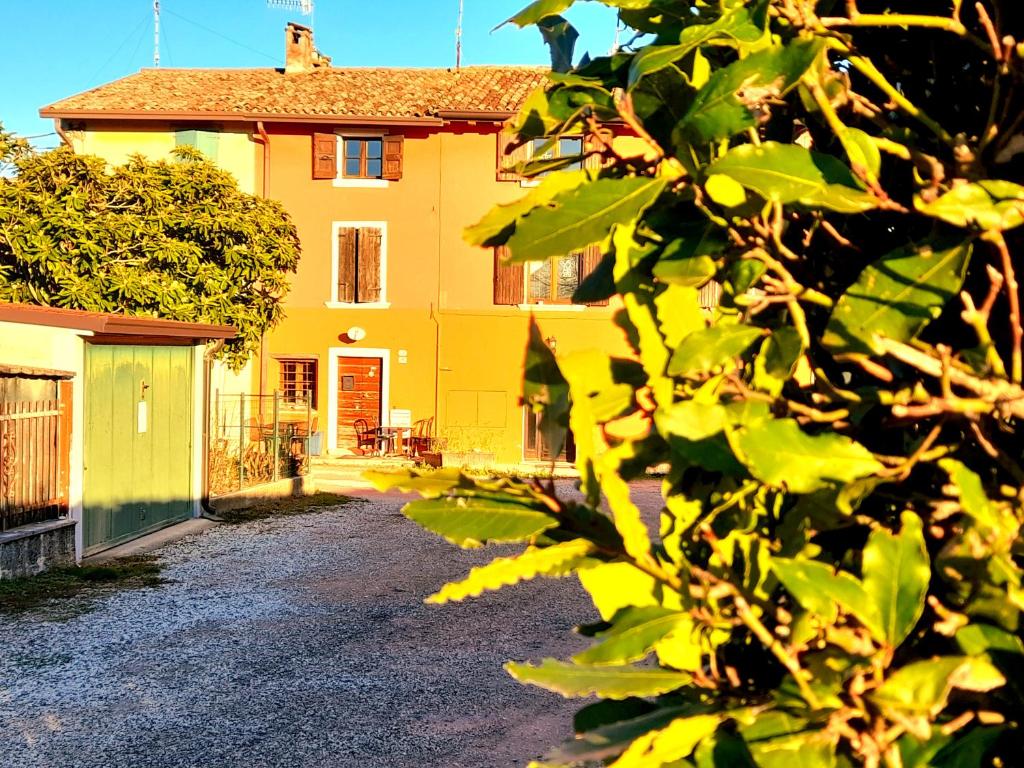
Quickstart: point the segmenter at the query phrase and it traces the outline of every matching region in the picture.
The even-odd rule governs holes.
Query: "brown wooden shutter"
[[[502,131],[497,134],[497,145],[496,176],[498,180],[521,180],[521,176],[510,168],[526,159],[526,144],[509,151],[516,139],[515,134],[506,131]]]
[[[602,130],[601,133],[601,141],[592,136],[588,136],[585,140],[584,145],[584,151],[589,152],[600,152],[606,145],[611,143],[613,138],[611,132]],[[585,158],[584,167],[588,169],[598,169],[610,163],[601,154],[590,154]]]
[[[523,303],[525,290],[525,275],[523,265],[505,263],[510,251],[506,246],[499,246],[494,249],[494,281],[493,304],[498,305],[517,305]]]
[[[338,233],[338,270],[337,301],[349,303],[356,301],[356,265],[357,243],[357,229],[348,227],[341,227]]]
[[[404,137],[400,135],[383,136],[383,162],[382,179],[389,180],[398,180],[402,179],[403,169]]]
[[[699,289],[699,301],[702,309],[714,309],[720,302],[722,292],[722,288],[721,284],[713,280],[711,280]]]
[[[359,230],[358,265],[357,269],[358,279],[356,302],[376,302],[380,300],[381,291],[380,280],[382,231],[377,228],[363,228]]]
[[[337,139],[336,134],[314,133],[312,139],[312,179],[334,179],[337,175]]]
[[[598,268],[603,258],[600,246],[593,244],[584,249],[582,256],[581,282]],[[608,299],[586,302],[590,306],[607,306],[609,303]]]

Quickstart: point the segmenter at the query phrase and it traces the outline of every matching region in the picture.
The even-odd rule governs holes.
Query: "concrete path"
[[[0,765],[4,768],[122,768],[313,766],[348,768],[500,768],[523,765],[571,733],[571,717],[578,704],[513,682],[500,667],[505,660],[568,655],[584,647],[571,626],[596,619],[589,602],[575,580],[541,581],[447,607],[425,606],[422,599],[447,580],[458,578],[489,556],[451,547],[399,516],[403,497],[366,494],[369,500],[299,517],[234,526],[223,525],[159,549],[170,584],[106,596],[92,612],[66,619],[42,613],[0,618]]]

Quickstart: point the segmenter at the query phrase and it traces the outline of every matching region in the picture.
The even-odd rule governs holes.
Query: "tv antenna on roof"
[[[313,15],[314,5],[313,0],[267,0],[267,7],[289,10],[298,11],[303,15]]]
[[[153,59],[154,67],[160,67],[159,48],[159,35],[160,7],[159,0],[153,0],[154,32],[154,55]]]
[[[309,27],[314,27],[314,0],[266,0],[268,8],[280,9],[299,12],[304,16],[310,16]]]

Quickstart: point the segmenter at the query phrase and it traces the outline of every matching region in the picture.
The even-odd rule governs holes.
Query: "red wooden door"
[[[357,434],[355,424],[358,420],[365,420],[370,428],[378,427],[381,422],[382,359],[378,357],[341,357],[338,364],[337,411],[337,422],[338,448],[357,449]]]

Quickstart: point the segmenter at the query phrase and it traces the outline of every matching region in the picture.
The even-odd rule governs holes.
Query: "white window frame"
[[[344,155],[344,137],[363,139],[383,139],[385,134],[378,132],[344,131],[336,133],[337,148],[336,153],[336,175],[333,183],[335,187],[358,188],[377,188],[381,189],[389,187],[390,181],[386,179],[345,177],[343,173]]]
[[[341,358],[381,358],[381,426],[386,427],[390,426],[390,409],[391,348],[384,348],[329,347],[328,352],[328,407],[327,452],[338,451],[338,376],[339,362]]]
[[[391,306],[387,298],[388,229],[388,223],[384,221],[332,221],[331,277],[330,298],[325,303],[325,307],[333,309],[386,309]],[[342,302],[338,300],[338,239],[339,231],[342,227],[361,228],[376,228],[381,230],[380,281],[381,291],[379,300],[375,302]]]
[[[521,187],[535,187],[539,185],[543,177],[536,177],[531,179],[521,179],[520,184]],[[577,139],[581,139],[581,150],[585,152],[586,148],[585,137],[582,133],[578,135],[570,134],[559,138]],[[530,140],[526,145],[527,149],[527,161],[532,160],[534,151],[534,142],[540,139]]]

